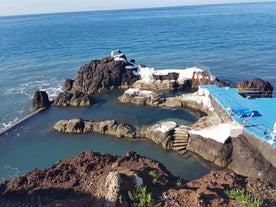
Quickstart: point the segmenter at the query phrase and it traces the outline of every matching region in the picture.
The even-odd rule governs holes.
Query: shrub
[[[226,190],[224,191],[227,196],[232,199],[235,199],[238,203],[240,207],[261,207],[263,203],[263,200],[259,199],[256,199],[252,197],[250,193],[246,192],[244,189],[234,188],[235,189]]]
[[[146,186],[135,186],[134,190],[132,192],[132,207],[152,207],[154,204],[153,199],[151,195],[151,193],[147,193],[147,191]]]

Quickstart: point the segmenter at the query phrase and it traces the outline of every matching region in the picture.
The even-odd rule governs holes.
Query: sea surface
[[[0,129],[10,125],[28,114],[31,104],[34,90],[46,90],[52,100],[60,92],[64,81],[68,78],[74,79],[79,67],[93,59],[101,59],[110,55],[111,51],[120,48],[126,55],[128,59],[134,58],[137,63],[160,69],[181,68],[197,65],[207,66],[215,77],[232,82],[259,77],[272,83],[276,88],[276,2],[264,3],[234,4],[143,9],[51,14],[0,17]],[[98,97],[103,103],[89,109],[62,109],[52,108],[20,126],[7,136],[0,136],[0,178],[7,179],[21,174],[35,168],[41,168],[49,166],[59,159],[63,159],[77,154],[84,150],[91,150],[121,154],[131,149],[160,160],[171,169],[175,169],[175,173],[189,179],[200,176],[208,171],[210,167],[191,155],[183,158],[173,153],[166,154],[158,147],[147,141],[136,141],[135,143],[124,140],[117,141],[113,137],[90,136],[84,135],[80,138],[75,136],[62,136],[49,130],[56,119],[80,116],[91,119],[115,118],[131,121],[138,125],[152,124],[161,120],[175,120],[180,123],[192,124],[197,118],[188,111],[170,111],[148,108],[139,109],[129,106],[123,109],[116,101],[117,91],[105,97]],[[187,162],[184,167],[171,163],[183,163]],[[186,176],[185,167],[191,170]],[[200,172],[195,175],[193,171]]]

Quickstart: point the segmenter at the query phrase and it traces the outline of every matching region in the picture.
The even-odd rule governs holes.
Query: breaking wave
[[[28,99],[32,99],[33,95],[36,90],[39,90],[46,91],[48,95],[50,100],[52,100],[57,97],[57,96],[61,91],[62,93],[62,86],[61,81],[54,78],[49,79],[51,80],[38,80],[30,82],[23,83],[16,87],[6,90],[7,91],[3,94],[7,96],[12,95],[22,95],[27,96]]]

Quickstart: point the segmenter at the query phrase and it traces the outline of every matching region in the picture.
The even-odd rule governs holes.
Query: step
[[[175,136],[188,137],[189,135],[188,134],[184,134],[174,133],[174,137]]]
[[[183,145],[184,144],[180,144],[176,145],[172,145],[172,149],[185,148],[187,147],[187,144]]]
[[[183,136],[174,136],[174,138],[183,139],[189,139],[189,137]]]
[[[189,137],[185,136],[174,135],[175,139],[176,138],[189,139]]]
[[[178,133],[174,133],[174,136],[182,136],[186,137],[189,136],[186,132],[185,134],[183,133],[184,134]]]
[[[186,146],[172,146],[172,150],[178,151],[186,149]]]
[[[181,140],[174,140],[173,143],[176,144],[182,143],[183,144],[187,144],[188,142],[189,141]]]
[[[184,137],[174,137],[174,140],[177,141],[187,141],[188,143],[189,139],[190,138]]]

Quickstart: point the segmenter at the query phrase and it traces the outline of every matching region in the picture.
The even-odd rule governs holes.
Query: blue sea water
[[[276,2],[264,3],[234,4],[162,8],[88,12],[1,17],[0,18],[0,129],[27,115],[30,107],[33,93],[38,89],[47,91],[52,99],[61,91],[62,84],[66,78],[74,79],[79,67],[93,59],[101,59],[109,55],[111,50],[119,48],[130,58],[135,58],[136,62],[159,69],[166,68],[183,68],[197,64],[209,67],[213,74],[221,79],[235,82],[256,77],[262,78],[270,82],[276,87],[276,66],[275,62],[276,52]],[[12,169],[19,169],[20,173],[31,169],[35,164],[28,168],[20,168],[18,163],[23,163],[21,161],[11,164],[17,155],[15,145],[25,141],[14,138],[6,144],[1,143],[0,172],[5,172]],[[42,138],[46,133],[41,136],[27,130],[30,136],[46,141]],[[44,144],[48,146],[54,146],[56,142],[47,140]],[[24,150],[30,152],[29,143],[24,139],[27,143]],[[75,138],[71,137],[72,142],[69,148],[73,147]],[[48,115],[54,116],[54,112],[50,111]],[[61,159],[70,155],[64,153]],[[43,141],[36,143],[36,145],[42,145]],[[85,150],[83,145],[78,148]],[[188,118],[189,123],[194,118]]]
[[[276,2],[266,3],[235,4],[146,9],[53,14],[4,17],[0,17],[0,119],[1,127],[27,114],[31,104],[31,98],[36,89],[45,89],[52,97],[57,94],[66,78],[73,78],[79,67],[92,59],[100,59],[109,55],[111,50],[119,48],[130,58],[135,58],[137,62],[143,64],[160,69],[165,68],[184,68],[191,65],[198,64],[204,65],[210,68],[214,75],[222,79],[234,81],[259,77],[269,81],[276,87],[275,63],[276,51]]]

